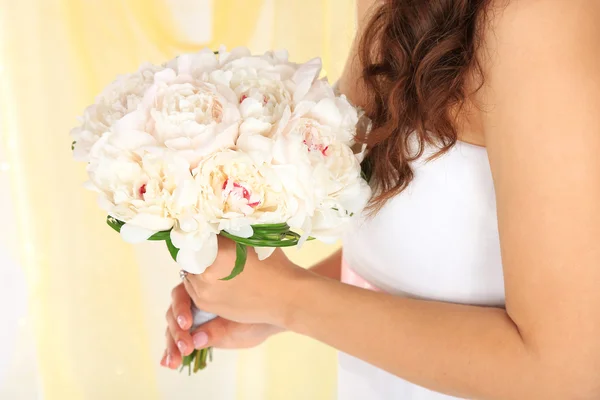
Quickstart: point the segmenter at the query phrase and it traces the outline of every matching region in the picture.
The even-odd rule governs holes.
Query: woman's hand
[[[172,290],[172,303],[167,312],[166,317],[168,326],[166,332],[167,347],[160,364],[171,369],[181,366],[182,357],[190,354],[194,350],[208,347],[225,348],[249,348],[259,345],[273,334],[283,331],[280,328],[266,324],[245,324],[224,319],[219,317],[202,325],[193,332],[189,332],[193,321],[191,310],[191,299],[184,286],[180,284]]]
[[[246,323],[263,323],[283,327],[285,322],[288,305],[294,298],[296,284],[302,277],[312,275],[304,269],[295,265],[279,250],[275,251],[270,257],[260,262],[256,253],[251,247],[247,251],[247,261],[243,272],[229,281],[220,280],[230,275],[236,259],[236,246],[234,242],[228,239],[219,237],[219,253],[214,263],[203,274],[197,275],[188,274],[183,283],[198,308],[218,315],[229,320]]]

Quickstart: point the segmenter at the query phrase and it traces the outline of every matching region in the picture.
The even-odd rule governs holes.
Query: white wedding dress
[[[374,218],[361,220],[345,237],[343,251],[346,277],[350,271],[363,278],[362,282],[348,282],[366,287],[370,285],[396,295],[458,303],[493,306],[504,306],[504,286],[500,252],[494,191],[491,173],[485,148],[459,142],[450,152],[429,162],[421,161],[414,163],[415,178],[404,192],[392,199]],[[339,354],[338,400],[447,400],[453,397],[431,391],[405,381],[346,354]]]

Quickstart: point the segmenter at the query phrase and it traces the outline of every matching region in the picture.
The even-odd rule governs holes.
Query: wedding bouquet
[[[223,47],[216,53],[208,49],[180,56],[161,66],[144,63],[137,72],[121,76],[101,93],[80,119],[80,125],[71,132],[74,140],[72,146],[75,159],[86,162],[89,179],[85,186],[99,193],[99,204],[108,214],[107,221],[127,242],[164,241],[172,257],[183,271],[199,275],[216,259],[218,234],[237,242],[237,259],[230,275],[222,279],[232,279],[243,270],[249,246],[257,252],[259,259],[266,259],[276,247],[299,246],[306,240],[336,241],[349,221],[365,207],[372,192],[361,174],[360,162],[364,148],[353,143],[358,127],[368,128],[359,110],[351,105],[344,96],[337,96],[325,78],[320,78],[321,62],[317,59],[300,64],[289,62],[286,51],[252,55],[247,48],[237,48],[229,52]],[[200,350],[184,359],[184,364],[197,371],[206,365],[207,350]],[[196,310],[195,324],[204,322],[210,317]]]

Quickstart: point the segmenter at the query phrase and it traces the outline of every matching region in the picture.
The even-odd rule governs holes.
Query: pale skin
[[[600,289],[600,92],[600,2],[588,0],[514,0],[492,13],[481,53],[486,85],[469,100],[481,107],[467,107],[469,114],[459,115],[461,139],[487,147],[495,186],[506,295],[506,308],[480,307],[411,299],[356,288],[339,282],[340,253],[309,270],[293,265],[280,251],[261,263],[251,254],[245,272],[228,283],[217,279],[229,274],[235,256],[232,243],[221,239],[218,260],[207,271],[174,290],[174,302],[169,311],[168,349],[170,368],[178,366],[182,358],[174,343],[185,342],[185,355],[195,346],[186,330],[191,323],[188,292],[199,307],[223,316],[199,329],[209,338],[200,346],[243,347],[256,345],[275,333],[286,329],[314,338],[416,384],[457,397],[484,399],[600,399]],[[361,104],[360,85],[344,85],[359,80],[350,61],[340,85],[352,100]],[[368,0],[358,4],[363,13],[369,8]],[[355,323],[357,312],[363,317],[360,324]],[[182,328],[175,322],[181,316]]]

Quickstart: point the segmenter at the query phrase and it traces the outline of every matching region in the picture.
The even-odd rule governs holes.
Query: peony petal
[[[237,59],[244,57],[250,57],[251,53],[249,49],[245,47],[240,46],[235,48],[230,51],[232,52],[227,52],[226,48],[222,45],[219,50],[219,57],[221,65],[223,65]]]
[[[177,57],[177,70],[179,74],[193,75],[192,74],[192,69],[193,55],[189,54],[182,54]]]
[[[330,126],[334,128],[339,127],[342,121],[342,116],[338,107],[333,99],[327,99],[327,98],[320,101],[311,109],[310,113],[311,117],[317,119],[321,124]]]
[[[174,224],[174,220],[170,218],[166,218],[151,214],[139,213],[127,223],[149,230],[156,231],[167,231],[171,229]]]
[[[280,49],[282,50],[277,50],[273,51],[273,57],[278,61],[282,63],[287,63],[289,58],[289,54],[287,50],[285,49]]]
[[[186,250],[197,251],[201,250],[203,245],[201,237],[194,232],[185,232],[180,229],[173,229],[170,234],[171,241],[175,247],[182,250]]]
[[[145,241],[157,232],[152,230],[142,228],[138,226],[132,225],[127,223],[121,227],[120,233],[124,241],[128,243],[135,244],[141,243]]]
[[[312,232],[312,223],[311,219],[307,217],[304,223],[302,228],[303,232],[300,239],[299,239],[297,247],[300,249],[308,239],[310,236]]]
[[[239,130],[241,134],[257,134],[261,135],[263,134],[267,134],[271,131],[272,127],[271,123],[261,121],[255,118],[250,117],[244,120],[240,126]]]
[[[87,180],[89,181],[84,182],[83,187],[88,190],[96,192],[100,192],[100,190],[91,180]]]
[[[154,77],[155,82],[170,82],[174,80],[177,76],[176,72],[172,69],[171,68],[168,68],[156,73]]]
[[[115,206],[107,197],[105,193],[100,193],[97,198],[97,203],[102,210],[109,212],[111,212]]]
[[[322,65],[320,58],[315,58],[301,65],[294,75],[293,80],[296,84],[296,89],[293,95],[294,102],[298,103],[307,95],[313,83],[320,73]]]
[[[242,101],[240,105],[240,111],[241,115],[245,118],[249,116],[256,115],[262,115],[263,104],[257,100],[251,97],[248,97]]]
[[[230,85],[233,74],[231,71],[215,70],[209,74],[210,80],[213,84],[217,85],[217,87],[229,87]]]
[[[266,259],[272,255],[276,248],[270,247],[254,247],[256,254],[257,252],[258,258],[261,262],[262,261]]]
[[[239,226],[231,227],[227,229],[226,228],[226,232],[232,235],[243,238],[248,238],[252,236],[254,232],[253,231],[252,227],[249,225],[241,225]]]
[[[303,100],[296,105],[293,116],[296,118],[301,117],[310,112],[316,105],[316,103],[311,101]]]
[[[273,142],[270,138],[260,135],[246,134],[240,136],[237,142],[237,147],[249,155],[257,165],[261,165],[264,163],[271,163],[273,152]]]
[[[287,127],[288,129],[288,124],[292,115],[291,110],[289,106],[286,106],[286,107],[281,116],[279,121],[277,123],[277,127],[274,131],[273,133],[273,137],[277,137],[283,134]]]
[[[218,253],[218,243],[216,234],[211,234],[203,244],[201,248],[197,251],[185,249],[180,250],[177,256],[177,262],[184,271],[194,274],[202,274],[208,267],[214,263]]]

